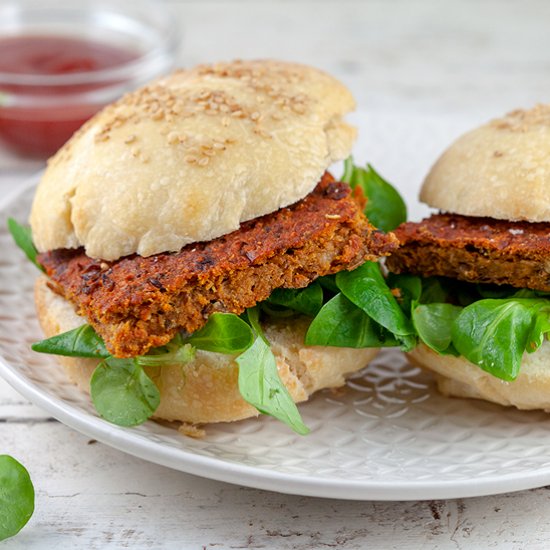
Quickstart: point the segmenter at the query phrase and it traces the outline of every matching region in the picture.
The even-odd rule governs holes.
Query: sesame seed
[[[97,142],[102,142],[106,141],[111,138],[110,137],[108,133],[104,132],[98,134],[94,137],[94,141]]]
[[[202,166],[206,166],[209,162],[209,161],[208,157],[202,157],[198,162],[199,165]]]
[[[134,142],[137,140],[137,136],[134,134],[133,134],[129,136],[124,140],[124,143],[129,144]]]
[[[325,214],[325,218],[327,219],[336,220],[341,218],[341,216],[337,214]]]
[[[186,155],[184,158],[184,161],[190,164],[194,164],[197,162],[197,158],[194,156],[190,155]]]

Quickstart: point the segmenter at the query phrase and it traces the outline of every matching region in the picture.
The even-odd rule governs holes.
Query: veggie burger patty
[[[242,224],[239,230],[211,241],[191,244],[176,253],[164,253],[146,257],[131,255],[111,262],[87,257],[82,248],[76,250],[62,249],[40,254],[38,258],[53,283],[54,290],[73,303],[79,314],[86,316],[114,356],[129,357],[146,353],[150,348],[167,344],[178,331],[193,332],[205,325],[209,315],[215,312],[241,313],[246,309],[267,298],[275,288],[304,288],[317,277],[356,267],[362,263],[388,254],[397,247],[397,238],[374,229],[362,213],[365,200],[358,188],[353,195],[348,184],[337,182],[326,172],[314,191],[295,204]]]
[[[391,272],[398,273],[407,273],[426,276],[444,276],[474,283],[506,284],[519,288],[550,291],[550,223],[500,220],[484,217],[475,217],[452,214],[438,214],[417,223],[407,222],[394,231],[400,242],[400,248],[386,261]]]

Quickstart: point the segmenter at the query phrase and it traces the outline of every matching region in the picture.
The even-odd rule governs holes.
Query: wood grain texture
[[[29,468],[37,490],[37,509],[28,526],[15,538],[0,544],[0,550],[91,549],[181,549],[269,548],[301,550],[331,548],[350,550],[367,548],[498,549],[547,548],[550,543],[550,492],[546,488],[485,498],[416,502],[349,502],[282,495],[215,482],[177,472],[136,459],[91,440],[63,426],[26,401],[0,380],[0,452],[13,454]],[[548,100],[550,85],[550,3],[540,0],[502,2],[453,0],[443,3],[435,0],[353,1],[194,1],[169,2],[180,15],[185,35],[181,64],[239,57],[276,57],[310,63],[332,72],[350,86],[361,108],[395,115],[453,113],[488,118],[514,108]],[[12,157],[0,150],[0,203],[13,191],[21,177],[36,170],[38,163]]]

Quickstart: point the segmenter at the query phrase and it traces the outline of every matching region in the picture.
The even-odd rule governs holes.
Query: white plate
[[[299,409],[312,432],[307,438],[295,435],[281,423],[267,418],[211,427],[203,440],[191,439],[153,421],[132,429],[119,428],[98,418],[87,397],[69,384],[53,358],[31,352],[29,344],[42,337],[33,313],[32,286],[36,271],[12,242],[5,228],[7,215],[26,220],[34,182],[30,182],[0,213],[0,374],[23,395],[66,424],[117,449],[172,468],[218,480],[287,493],[334,498],[392,500],[448,498],[483,495],[536,487],[550,483],[550,417],[542,412],[522,412],[475,401],[447,399],[437,394],[429,377],[413,367],[396,351],[384,352],[375,363],[349,383],[346,392],[321,392]],[[464,128],[464,120],[424,120],[371,117],[364,140],[369,147],[369,154],[383,173],[393,173],[394,180],[402,185],[413,172],[423,170],[445,142]],[[387,161],[393,158],[401,159],[400,169]]]

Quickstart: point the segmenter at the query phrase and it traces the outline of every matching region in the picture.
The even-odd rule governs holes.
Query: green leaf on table
[[[283,422],[299,434],[304,435],[310,432],[302,420],[300,414],[289,392],[281,380],[278,371],[274,355],[259,323],[259,308],[255,307],[247,310],[247,315],[255,334],[255,339],[252,345],[235,359],[239,366],[238,383],[240,392],[243,398],[260,412],[274,417]]]
[[[12,457],[7,455],[0,455],[0,541],[16,535],[28,522],[34,511],[34,503],[35,497],[34,488],[28,472],[25,467]]]
[[[21,225],[13,218],[9,218],[7,222],[8,224],[8,228],[17,246],[24,252],[27,257],[39,270],[44,271],[44,268],[37,261],[37,250],[34,245],[32,237],[32,232],[30,227]]]
[[[36,343],[31,346],[34,351],[44,353],[74,357],[106,358],[110,356],[101,337],[95,331],[90,325],[85,324],[77,328],[54,336]]]
[[[160,404],[160,393],[153,381],[149,378],[141,366],[133,359],[119,359],[111,357],[103,360],[96,368],[91,378],[90,386],[92,400],[96,409],[101,416],[112,423],[122,426],[133,426],[141,424],[151,417]]]
[[[361,309],[348,300],[343,294],[339,293],[325,304],[309,326],[305,339],[305,345],[334,346],[339,347],[362,348],[395,346],[399,344],[392,335],[372,319]]]
[[[198,349],[219,353],[232,354],[243,352],[252,345],[254,338],[253,332],[248,324],[237,315],[229,313],[213,313],[209,318],[205,326],[191,335],[186,341]]]
[[[390,231],[407,220],[407,211],[405,202],[395,188],[388,182],[368,163],[365,169],[353,165],[353,158],[349,157],[344,163],[344,174],[340,180],[347,183],[353,188],[359,186],[368,200],[365,210],[365,215],[374,226],[384,231]]]

